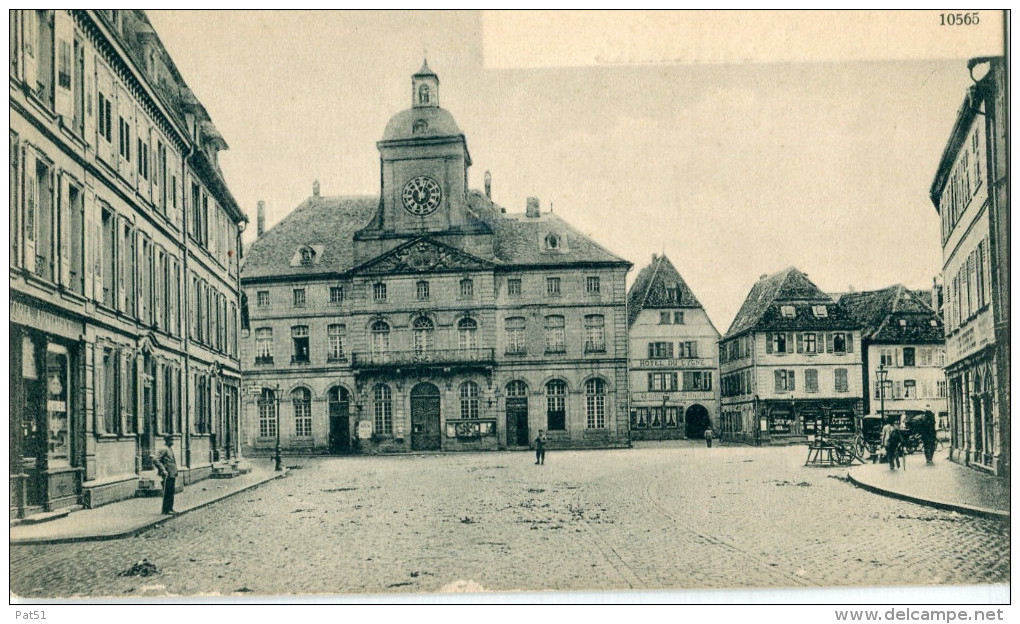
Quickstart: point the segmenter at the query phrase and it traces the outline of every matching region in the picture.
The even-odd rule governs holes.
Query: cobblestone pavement
[[[1008,583],[1010,553],[1008,523],[935,510],[858,490],[845,480],[846,469],[802,468],[805,448],[703,447],[692,443],[614,451],[550,452],[545,466],[534,466],[532,454],[515,453],[292,459],[290,476],[170,521],[139,536],[117,541],[10,548],[12,595],[29,597],[209,595],[353,594],[401,592],[768,587]],[[145,557],[157,570],[150,576],[120,575]]]

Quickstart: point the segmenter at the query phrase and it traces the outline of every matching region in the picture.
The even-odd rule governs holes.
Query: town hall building
[[[258,239],[247,249],[240,282],[246,299],[241,356],[245,379],[243,447],[253,453],[269,453],[279,439],[284,452],[384,452],[527,448],[544,429],[551,448],[627,446],[628,442],[627,324],[625,278],[631,265],[529,198],[525,214],[513,214],[492,202],[488,174],[485,193],[469,190],[467,172],[472,163],[465,137],[450,113],[439,106],[439,79],[426,64],[412,78],[412,106],[391,118],[379,142],[381,189],[380,197],[322,197],[318,189],[275,227],[264,232],[260,213]]]

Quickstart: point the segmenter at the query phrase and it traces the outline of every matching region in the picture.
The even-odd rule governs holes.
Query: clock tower
[[[377,146],[380,153],[381,195],[379,211],[371,224],[357,234],[356,240],[401,239],[425,235],[448,237],[474,233],[488,233],[488,228],[472,218],[467,208],[467,170],[471,162],[465,138],[451,114],[439,106],[439,78],[426,63],[411,77],[412,106],[391,117]]]

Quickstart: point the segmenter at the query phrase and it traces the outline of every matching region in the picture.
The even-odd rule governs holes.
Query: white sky
[[[758,275],[795,265],[827,292],[881,288],[896,283],[926,289],[941,268],[939,221],[926,193],[969,80],[964,57],[948,60],[790,63],[668,64],[591,67],[488,69],[480,13],[148,12],[151,20],[183,75],[231,147],[219,157],[230,188],[252,222],[246,237],[254,235],[256,201],[267,201],[267,226],[274,224],[311,194],[312,181],[319,178],[323,195],[379,193],[378,142],[389,117],[410,105],[410,76],[419,68],[426,46],[430,67],[440,76],[440,104],[451,111],[466,137],[474,164],[470,171],[470,186],[481,190],[484,171],[492,171],[494,201],[519,212],[530,194],[612,251],[635,263],[630,279],[658,252],[666,252],[723,333]]]

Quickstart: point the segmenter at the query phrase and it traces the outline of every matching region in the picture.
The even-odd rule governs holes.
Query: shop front
[[[12,301],[10,332],[10,461],[11,517],[21,517],[33,513],[58,509],[78,504],[81,490],[84,426],[80,346],[81,324],[53,313]]]

